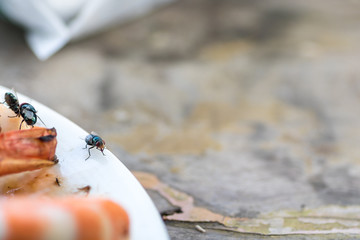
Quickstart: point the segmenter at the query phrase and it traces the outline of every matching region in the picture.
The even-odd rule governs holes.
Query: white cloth
[[[2,12],[11,20],[23,26],[26,30],[26,39],[31,49],[39,59],[45,60],[55,53],[70,41],[76,39],[87,36],[100,30],[128,20],[133,19],[145,13],[162,4],[174,1],[175,0],[0,0],[0,7]]]

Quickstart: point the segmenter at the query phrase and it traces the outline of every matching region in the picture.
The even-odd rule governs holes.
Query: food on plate
[[[85,240],[121,240],[129,238],[129,218],[125,210],[113,201],[104,198],[92,197],[75,197],[71,196],[63,198],[29,197],[22,197],[4,198],[0,199],[1,228],[0,235],[0,239],[15,240],[61,239],[66,240],[70,239]]]
[[[32,128],[34,129],[19,130],[11,131],[0,134],[0,153],[7,156],[17,158],[35,158],[51,160],[55,159],[55,153],[57,142],[56,138],[57,134],[55,127],[51,129],[43,128]]]
[[[93,197],[89,194],[91,189],[91,185],[73,186],[70,179],[62,176],[59,165],[54,166],[58,161],[55,154],[57,143],[57,132],[55,128],[47,128],[34,126],[38,118],[35,108],[29,103],[19,104],[17,97],[13,94],[7,91],[3,105],[0,101],[0,239],[12,240],[59,239],[96,240],[100,239],[121,240],[129,238],[129,218],[126,211],[112,200],[100,197]],[[86,137],[86,147],[90,146],[88,150],[90,158],[90,150],[95,147],[103,153],[105,146],[105,141],[97,135],[93,133]]]
[[[55,129],[38,128],[11,131],[0,134],[0,176],[13,173],[38,169],[44,167],[51,166],[57,163],[55,152],[57,143],[56,136],[57,134]]]
[[[22,123],[24,121],[33,128],[33,123],[36,123],[37,117],[35,109],[28,103],[19,105],[17,98],[14,94],[7,92],[4,97],[5,99],[4,104],[0,104],[0,176],[27,171],[33,170],[53,165],[57,162],[55,153],[57,142],[56,138],[57,134],[55,128],[49,129],[36,127],[31,129],[18,130]]]
[[[21,172],[34,170],[42,168],[51,166],[55,164],[53,161],[46,160],[34,158],[24,159],[13,158],[0,155],[0,176],[6,175],[8,174],[17,173]]]

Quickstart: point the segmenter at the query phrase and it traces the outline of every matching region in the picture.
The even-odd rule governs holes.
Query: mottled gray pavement
[[[109,147],[130,170],[152,173],[172,188],[192,196],[197,206],[225,216],[252,220],[287,210],[317,209],[326,206],[360,206],[360,77],[360,18],[358,1],[296,1],[274,0],[267,1],[203,0],[195,1],[185,0],[163,8],[142,18],[85,40],[71,43],[46,62],[39,62],[25,44],[21,30],[4,22],[0,22],[0,83],[44,103],[89,131],[94,130],[103,136]],[[172,239],[260,239],[268,237],[218,230],[210,230],[204,234],[195,230],[192,223],[168,220],[167,225]],[[350,238],[350,235],[338,235],[303,235],[279,236],[274,239],[327,239]],[[161,211],[172,207],[165,199],[155,192],[149,191]],[[296,223],[283,222],[282,229],[295,230],[318,229]],[[271,229],[267,227],[244,231],[270,233]],[[332,226],[318,224],[319,229],[338,229],[337,225]]]

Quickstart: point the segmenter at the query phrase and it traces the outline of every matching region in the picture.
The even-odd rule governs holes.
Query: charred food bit
[[[95,133],[93,131],[92,133],[87,136],[86,136],[85,140],[86,144],[84,149],[87,149],[88,146],[92,146],[88,148],[88,150],[89,156],[84,160],[86,160],[91,157],[90,150],[90,149],[95,148],[101,151],[104,156],[106,155],[103,152],[105,148],[105,141]]]
[[[91,190],[91,186],[89,185],[79,188],[78,189],[78,193],[81,193],[82,192],[86,194],[87,196],[89,194]]]
[[[61,184],[60,181],[58,177],[56,177],[55,180],[55,184],[59,186],[60,188]]]

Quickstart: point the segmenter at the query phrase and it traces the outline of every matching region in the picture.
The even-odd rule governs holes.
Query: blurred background
[[[26,43],[24,31],[4,17],[0,23],[0,83],[43,103],[76,123],[88,131],[95,131],[105,139],[108,147],[135,175],[157,178],[173,194],[164,195],[148,186],[148,192],[164,217],[171,239],[319,239],[337,239],[353,237],[360,233],[360,106],[360,39],[359,16],[360,2],[355,0],[301,1],[275,0],[179,0],[159,7],[147,13],[86,38],[72,42],[45,61],[38,60]],[[198,223],[208,232],[202,233],[194,228]],[[140,179],[146,187],[147,177]]]

